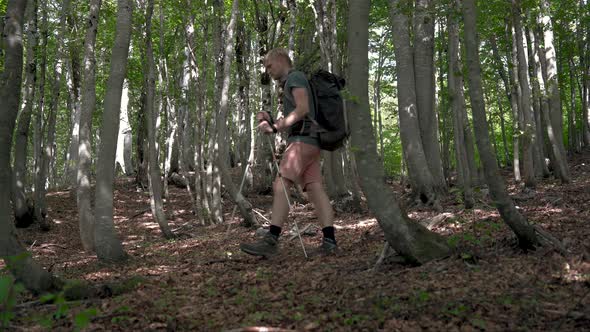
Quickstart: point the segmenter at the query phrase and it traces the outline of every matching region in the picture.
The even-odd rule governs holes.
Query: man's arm
[[[296,107],[294,111],[292,112],[286,117],[280,120],[276,123],[276,127],[278,131],[283,131],[305,118],[305,117],[310,111],[309,107],[309,103],[307,89],[305,88],[296,87],[291,90],[293,95]]]

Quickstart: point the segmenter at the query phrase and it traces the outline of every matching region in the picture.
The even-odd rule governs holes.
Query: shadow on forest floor
[[[78,234],[76,204],[67,192],[50,193],[48,204],[55,225],[49,233],[41,233],[35,227],[19,231],[22,240],[29,245],[36,258],[55,273],[69,279],[83,279],[91,282],[114,281],[135,276],[143,277],[144,281],[137,289],[117,297],[72,303],[70,316],[53,322],[54,330],[73,330],[72,318],[75,313],[86,308],[97,308],[98,312],[89,325],[89,330],[176,330],[215,331],[250,326],[264,326],[307,331],[392,330],[577,330],[590,329],[590,208],[590,151],[571,159],[573,183],[563,186],[553,179],[542,180],[535,195],[523,196],[513,182],[509,187],[519,207],[529,219],[562,240],[572,255],[566,258],[551,250],[543,248],[531,253],[524,253],[515,247],[515,240],[484,193],[479,192],[479,202],[473,210],[465,211],[452,195],[443,203],[444,211],[454,214],[434,229],[460,248],[459,253],[451,258],[412,268],[386,261],[377,271],[371,271],[383,245],[384,235],[370,215],[337,214],[338,236],[341,251],[338,256],[305,260],[297,240],[282,239],[280,254],[267,261],[241,254],[238,249],[239,243],[253,239],[253,232],[234,224],[228,233],[227,225],[201,226],[191,214],[190,200],[183,189],[172,188],[167,210],[173,229],[181,228],[190,238],[169,241],[162,238],[158,228],[151,218],[147,193],[137,193],[131,179],[119,180],[116,187],[116,224],[130,258],[127,263],[115,266],[103,266],[95,258],[82,252]],[[55,310],[48,307],[18,310],[17,324],[27,330],[42,330],[37,319]],[[315,221],[310,205],[298,205],[292,215],[302,227]],[[269,213],[271,197],[248,197],[256,207]],[[320,244],[321,236],[319,231],[315,235],[303,237],[308,249]],[[416,219],[432,218],[437,212],[411,210],[410,215]],[[233,206],[228,201],[223,209],[228,219]]]

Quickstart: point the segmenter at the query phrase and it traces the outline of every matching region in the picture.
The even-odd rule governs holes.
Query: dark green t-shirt
[[[309,110],[308,117],[315,119],[315,105],[310,86],[308,81],[304,73],[300,71],[293,70],[289,74],[285,82],[283,92],[283,113],[285,117],[295,110],[296,107],[295,103],[295,99],[292,93],[292,88],[305,88],[308,94]],[[295,142],[302,142],[314,145],[319,147],[319,142],[316,136],[299,136],[295,133],[291,133],[288,139],[288,143]],[[312,125],[308,119],[306,126]]]

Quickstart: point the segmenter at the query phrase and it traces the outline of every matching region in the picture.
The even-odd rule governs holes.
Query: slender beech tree
[[[546,162],[545,161],[546,152],[543,131],[542,116],[541,116],[543,104],[541,95],[540,82],[538,81],[542,80],[542,76],[538,76],[538,55],[534,46],[534,33],[527,26],[525,36],[527,40],[527,47],[529,70],[532,88],[534,114],[535,130],[535,146],[537,153],[535,160],[535,172],[538,176],[549,177],[549,170]]]
[[[227,137],[227,128],[226,124],[229,110],[229,93],[231,74],[231,66],[233,61],[238,11],[239,11],[239,0],[233,0],[233,2],[230,19],[227,29],[227,33],[223,57],[223,80],[219,104],[219,116],[217,123],[218,144],[220,148],[218,157],[216,161],[223,177],[223,183],[233,199],[238,206],[246,224],[251,225],[255,224],[255,218],[252,211],[252,206],[235,186],[229,172],[227,160],[228,150],[228,142],[221,141]]]
[[[349,62],[348,77],[355,77],[348,84],[350,93],[352,97],[349,103],[349,113],[351,117],[352,145],[360,177],[361,186],[366,196],[369,207],[375,214],[389,244],[410,263],[421,264],[434,259],[447,256],[450,252],[445,240],[441,236],[429,231],[418,223],[414,222],[400,209],[393,192],[385,182],[384,170],[382,164],[378,160],[377,148],[371,121],[368,91],[369,61],[368,62],[369,14],[371,2],[367,0],[350,0],[349,7],[347,43],[348,47],[347,57]],[[398,53],[398,61],[401,59]]]
[[[486,181],[490,190],[490,194],[503,219],[515,233],[522,248],[533,248],[539,243],[534,229],[516,208],[507,191],[504,181],[500,175],[493,151],[489,135],[488,123],[486,119],[485,104],[483,93],[479,51],[479,40],[477,32],[477,9],[474,0],[463,0],[464,40],[468,77],[469,94],[471,102],[472,112],[477,144],[483,166]]]
[[[132,24],[133,0],[118,0],[116,29],[114,43],[112,50],[110,70],[104,102],[97,169],[97,176],[95,198],[95,218],[94,233],[95,247],[98,258],[102,261],[113,262],[125,260],[127,256],[117,235],[113,220],[113,197],[115,169],[116,141],[119,124],[119,117],[123,84],[126,75]]]
[[[443,171],[440,147],[438,133],[438,124],[435,107],[435,84],[434,61],[434,39],[435,35],[434,2],[431,0],[416,0],[413,18],[413,56],[415,83],[416,106],[420,128],[420,134],[423,148],[428,166],[434,182],[434,188],[437,192],[442,193],[446,192],[446,185]],[[410,1],[400,0],[401,4],[408,4]]]
[[[570,176],[565,149],[563,141],[563,124],[557,66],[556,51],[555,53],[554,42],[553,29],[549,11],[549,4],[548,0],[541,0],[542,11],[539,19],[543,38],[543,47],[540,53],[542,67],[549,107],[549,116],[546,121],[551,123],[553,133],[549,134],[552,147],[552,166],[557,177],[564,183],[570,183]]]
[[[46,196],[47,182],[50,170],[50,166],[56,156],[55,146],[56,134],[57,115],[60,99],[60,93],[62,86],[64,73],[65,53],[63,49],[58,47],[56,53],[54,70],[53,71],[53,79],[51,88],[52,92],[52,97],[49,104],[45,134],[45,139],[42,146],[42,153],[40,157],[40,166],[35,178],[35,218],[40,224],[42,230],[49,230],[51,226],[49,219],[47,217]],[[63,42],[67,33],[67,21],[66,23],[67,14],[70,9],[70,0],[63,0],[60,15],[60,22],[58,31],[58,42]]]
[[[398,81],[398,104],[399,110],[400,132],[404,156],[408,164],[408,168],[413,194],[424,203],[437,205],[438,201],[435,180],[428,165],[421,137],[420,125],[418,117],[414,68],[414,63],[410,41],[410,36],[408,18],[404,13],[404,6],[410,5],[408,1],[403,0],[391,0],[391,19],[393,27],[393,39],[396,58],[396,66]]]
[[[94,217],[92,212],[91,193],[91,186],[92,146],[91,147],[92,129],[92,117],[96,109],[96,67],[95,48],[98,29],[98,23],[102,0],[91,0],[87,23],[87,27],[84,45],[84,52],[82,64],[84,69],[82,73],[81,94],[81,109],[79,139],[78,155],[77,190],[77,201],[79,217],[79,226],[82,245],[86,251],[93,252],[95,247],[94,242]]]
[[[154,0],[148,0],[146,10],[145,37],[146,52],[145,57],[144,71],[146,75],[145,79],[146,93],[146,117],[148,148],[148,177],[150,196],[150,205],[153,217],[158,224],[164,236],[169,239],[175,237],[169,226],[167,218],[164,212],[163,204],[161,174],[158,158],[158,151],[156,145],[157,138],[156,127],[156,120],[157,116],[155,103],[155,86],[156,82],[155,73],[155,63],[153,51],[152,36],[152,20],[154,8]]]
[[[459,59],[460,55],[459,42],[459,7],[458,1],[455,1],[454,9],[449,16],[448,23],[449,42],[448,51],[449,62],[448,85],[449,96],[451,108],[453,112],[453,120],[455,152],[457,168],[457,172],[459,183],[463,190],[463,200],[466,208],[472,208],[474,203],[471,174],[468,161],[468,154],[465,136],[470,129],[469,127],[465,128],[466,119],[462,67]]]
[[[13,134],[20,105],[23,62],[23,24],[27,0],[9,0],[7,4],[6,19],[2,33],[7,38],[3,39],[5,52],[3,72],[0,77],[0,114],[3,114],[0,118],[0,255],[17,281],[22,283],[29,290],[35,293],[54,290],[59,287],[55,278],[33,259],[18,239],[11,214],[11,201],[12,173],[10,163]]]
[[[529,78],[527,58],[525,50],[525,40],[523,36],[524,30],[522,24],[520,0],[512,0],[512,18],[516,44],[517,60],[515,64],[517,66],[518,78],[521,87],[522,95],[521,102],[522,124],[522,131],[521,138],[523,153],[523,162],[524,184],[528,189],[536,187],[534,157],[533,151],[534,149],[535,128],[533,120],[533,115],[532,94],[529,82]]]
[[[13,204],[15,219],[15,223],[17,227],[26,227],[33,223],[33,207],[28,205],[26,196],[27,176],[27,165],[29,133],[35,95],[35,90],[37,66],[37,42],[38,38],[37,23],[37,19],[38,5],[36,0],[28,0],[27,9],[27,45],[23,99],[24,104],[21,112],[19,116],[16,132],[14,158],[14,173]]]

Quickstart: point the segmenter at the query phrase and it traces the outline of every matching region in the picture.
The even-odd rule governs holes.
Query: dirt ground
[[[66,279],[79,279],[97,283],[110,282],[140,276],[142,281],[139,286],[121,295],[69,303],[65,317],[52,320],[52,330],[73,331],[75,313],[88,308],[98,309],[86,330],[95,331],[216,331],[258,326],[301,331],[411,331],[424,330],[447,331],[590,331],[590,150],[571,159],[572,184],[563,185],[553,179],[544,179],[534,194],[523,194],[513,182],[508,185],[519,208],[530,220],[563,241],[569,253],[566,257],[549,248],[541,248],[531,253],[519,250],[509,229],[502,223],[485,190],[477,190],[477,206],[468,212],[461,207],[456,190],[443,203],[444,212],[452,215],[433,229],[447,238],[458,250],[452,257],[417,267],[404,266],[391,257],[375,270],[373,268],[384,244],[383,234],[374,218],[369,214],[338,213],[336,223],[340,252],[337,256],[305,259],[298,241],[287,234],[282,237],[280,254],[270,259],[259,259],[239,252],[239,243],[254,240],[254,230],[240,227],[238,214],[229,225],[202,226],[191,213],[190,199],[184,190],[173,187],[166,208],[173,229],[182,236],[175,240],[164,240],[151,217],[147,192],[137,192],[132,179],[118,179],[115,193],[116,225],[130,258],[126,263],[110,266],[100,264],[95,257],[83,253],[78,234],[76,204],[69,192],[54,192],[49,195],[49,213],[55,224],[49,233],[41,233],[37,227],[19,231],[22,240],[45,267]],[[28,295],[19,299],[12,328],[30,331],[45,330],[39,323],[56,310],[55,305],[29,305],[34,299]],[[311,206],[298,204],[291,215],[303,227],[316,221]],[[271,196],[248,197],[260,213],[269,217]],[[303,237],[308,250],[319,245],[321,238],[320,228],[310,228],[312,234]],[[408,213],[417,220],[435,217],[441,212],[411,209]],[[233,205],[225,199],[224,206],[226,218],[230,217]]]

